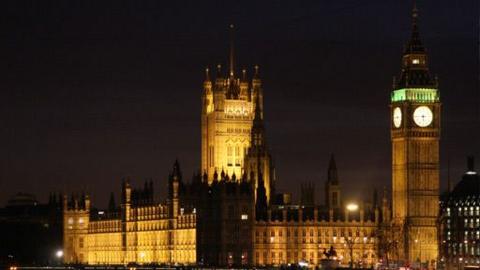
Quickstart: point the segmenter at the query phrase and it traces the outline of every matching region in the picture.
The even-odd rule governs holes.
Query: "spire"
[[[328,183],[338,185],[338,175],[334,154],[332,153],[330,158],[328,172],[328,176],[327,181]]]
[[[419,16],[415,0],[414,2],[411,14],[411,33],[410,38],[405,47],[402,62],[402,69],[400,74],[394,84],[394,89],[409,88],[436,88],[436,81],[429,71],[428,66],[428,57],[426,53],[426,50],[422,43],[419,32],[418,21]]]
[[[263,125],[262,120],[262,109],[260,104],[260,100],[259,93],[258,90],[255,99],[255,103],[254,120],[254,125],[257,124],[257,125],[259,124]]]
[[[251,145],[255,147],[260,147],[265,146],[264,126],[263,124],[262,109],[260,105],[259,91],[258,93],[258,90],[255,99],[254,112],[254,116],[253,123],[251,131]]]
[[[255,72],[254,70],[254,75],[253,79],[259,79],[259,67],[260,66],[256,65],[254,67]]]
[[[416,3],[416,1],[414,0],[413,3],[413,7],[411,16],[412,24],[411,37],[405,49],[405,54],[416,53],[424,53],[425,49],[422,44],[419,33],[418,26],[418,11]]]
[[[232,24],[231,23],[229,27],[230,31],[230,50],[229,69],[229,75],[230,77],[234,77],[234,25]]]
[[[206,67],[205,72],[205,80],[206,82],[210,81],[209,69],[210,68]]]
[[[176,159],[174,163],[174,164],[171,176],[172,178],[172,180],[180,180],[182,179],[182,175],[178,159]]]

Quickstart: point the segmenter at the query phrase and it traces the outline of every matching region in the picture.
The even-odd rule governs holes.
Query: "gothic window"
[[[232,148],[233,147],[229,146],[227,148],[227,156],[232,156]]]

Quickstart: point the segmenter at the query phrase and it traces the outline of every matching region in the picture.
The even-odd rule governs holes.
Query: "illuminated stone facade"
[[[242,70],[241,78],[235,76],[233,44],[233,39],[231,43],[229,69],[227,74],[223,73],[220,65],[218,65],[215,78],[211,79],[209,69],[206,69],[206,76],[203,86],[201,122],[201,171],[207,175],[208,183],[212,184],[215,174],[226,173],[230,178],[234,175],[239,180],[244,173],[250,176],[250,172],[262,171],[267,195],[267,200],[269,204],[273,190],[275,178],[272,159],[266,149],[250,151],[251,147],[252,129],[256,110],[259,114],[259,120],[263,118],[263,92],[258,66],[255,66],[254,77],[249,81],[247,77],[246,70]],[[233,36],[233,25],[231,29]]]
[[[441,106],[436,78],[431,77],[428,68],[428,61],[426,51],[420,40],[417,23],[417,11],[414,7],[412,19],[412,31],[411,38],[405,49],[402,61],[402,70],[398,79],[394,83],[392,95],[391,106],[392,174],[393,228],[395,233],[398,258],[406,264],[411,264],[418,262],[433,266],[437,260],[438,254],[437,226],[439,193],[439,167],[440,111]]]
[[[433,263],[438,257],[437,234],[439,158],[440,104],[436,81],[429,76],[427,57],[418,35],[415,10],[412,38],[405,51],[401,75],[392,92],[391,111],[393,204],[391,209],[386,191],[380,203],[375,192],[372,200],[358,202],[358,209],[346,209],[335,161],[332,154],[325,184],[325,203],[315,204],[314,184],[302,185],[301,204],[275,200],[276,195],[284,195],[275,193],[275,177],[273,161],[267,146],[263,110],[263,90],[257,66],[252,80],[248,81],[244,70],[241,78],[235,77],[232,44],[229,73],[225,75],[218,66],[216,78],[212,80],[207,68],[202,97],[201,130],[201,173],[195,175],[190,183],[183,182],[179,164],[176,162],[168,180],[168,199],[161,203],[154,201],[152,184],[148,183],[143,190],[132,190],[127,180],[122,186],[122,202],[118,207],[113,204],[108,211],[92,211],[89,197],[64,199],[64,259],[66,263],[105,264],[195,264],[218,266],[265,266],[303,263],[318,267],[326,257],[325,252],[332,248],[336,251],[335,260],[343,265],[353,264],[360,267],[371,267],[382,258],[408,262],[419,261]]]
[[[153,185],[146,186],[144,190],[133,190],[128,182],[124,182],[122,189],[122,202],[119,208],[112,211],[92,211],[90,207],[90,199],[86,196],[82,198],[71,198],[70,202],[64,197],[64,263],[99,264],[125,264],[133,262],[143,264],[153,263],[158,264],[192,264],[196,262],[196,217],[193,208],[179,204],[181,193],[181,178],[177,162],[169,180],[169,198],[163,205],[153,201]]]
[[[352,251],[354,265],[358,267],[371,267],[378,261],[377,244],[376,236],[380,220],[378,210],[367,216],[362,208],[360,215],[360,220],[357,214],[355,220],[342,218],[336,220],[333,215],[320,216],[317,208],[306,209],[301,207],[297,209],[284,209],[279,211],[280,215],[275,218],[271,217],[272,211],[267,211],[270,219],[257,221],[254,228],[254,265],[275,265],[296,264],[300,262],[304,262],[310,265],[320,265],[325,256],[324,252],[333,246],[337,253],[336,259],[343,265],[348,265],[350,261],[350,247]]]

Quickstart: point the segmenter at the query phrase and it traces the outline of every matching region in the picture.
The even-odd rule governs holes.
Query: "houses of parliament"
[[[164,201],[155,201],[153,182],[147,182],[143,188],[133,188],[127,178],[122,182],[121,201],[116,205],[113,199],[106,211],[93,210],[89,195],[64,197],[64,263],[97,264],[191,264],[217,266],[273,266],[304,263],[317,267],[327,256],[344,265],[351,263],[359,267],[370,267],[382,260],[394,260],[409,263],[419,260],[433,267],[438,257],[436,222],[438,213],[440,104],[437,80],[429,73],[427,53],[421,42],[417,22],[417,11],[414,7],[412,14],[412,32],[403,54],[400,74],[393,84],[390,107],[391,122],[392,180],[391,200],[386,189],[380,194],[372,190],[371,198],[347,208],[341,188],[341,181],[333,154],[326,172],[324,203],[316,204],[314,185],[307,183],[300,186],[301,198],[299,203],[293,203],[288,195],[275,192],[276,179],[274,161],[269,151],[264,121],[264,98],[268,96],[268,90],[264,91],[259,69],[256,65],[250,78],[244,69],[238,74],[235,68],[233,42],[230,51],[230,59],[228,68],[218,66],[214,71],[207,69],[203,86],[201,120],[201,171],[189,182],[184,178],[179,161],[175,161],[168,178],[168,195]]]

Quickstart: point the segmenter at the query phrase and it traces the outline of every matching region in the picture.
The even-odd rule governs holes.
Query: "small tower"
[[[335,160],[333,153],[330,158],[329,166],[327,176],[327,180],[325,186],[326,202],[326,206],[330,209],[339,209],[341,206],[341,197],[340,184],[339,184],[337,168]]]
[[[88,262],[88,251],[86,238],[87,238],[90,214],[90,199],[88,195],[82,195],[81,197],[72,195],[69,202],[67,195],[63,196],[63,213],[64,221],[63,219],[64,228],[63,233],[64,245],[64,263],[78,263],[83,264]]]
[[[252,173],[257,176],[261,175],[265,190],[265,194],[267,199],[267,204],[270,204],[274,197],[273,193],[275,182],[273,170],[273,163],[267,147],[264,124],[261,109],[259,92],[257,92],[257,96],[255,97],[254,110],[254,118],[250,138],[251,144],[247,151],[244,162],[247,175]],[[258,180],[253,184],[256,191],[260,182]]]
[[[169,193],[168,194],[170,217],[176,219],[179,213],[179,203],[180,187],[182,183],[182,175],[180,167],[178,160],[176,160],[173,167],[172,171],[169,177],[169,184],[168,189]]]
[[[257,220],[266,220],[267,216],[267,197],[266,193],[265,184],[263,180],[263,175],[260,168],[258,170],[256,182],[258,183],[256,189],[256,194],[255,215]]]

